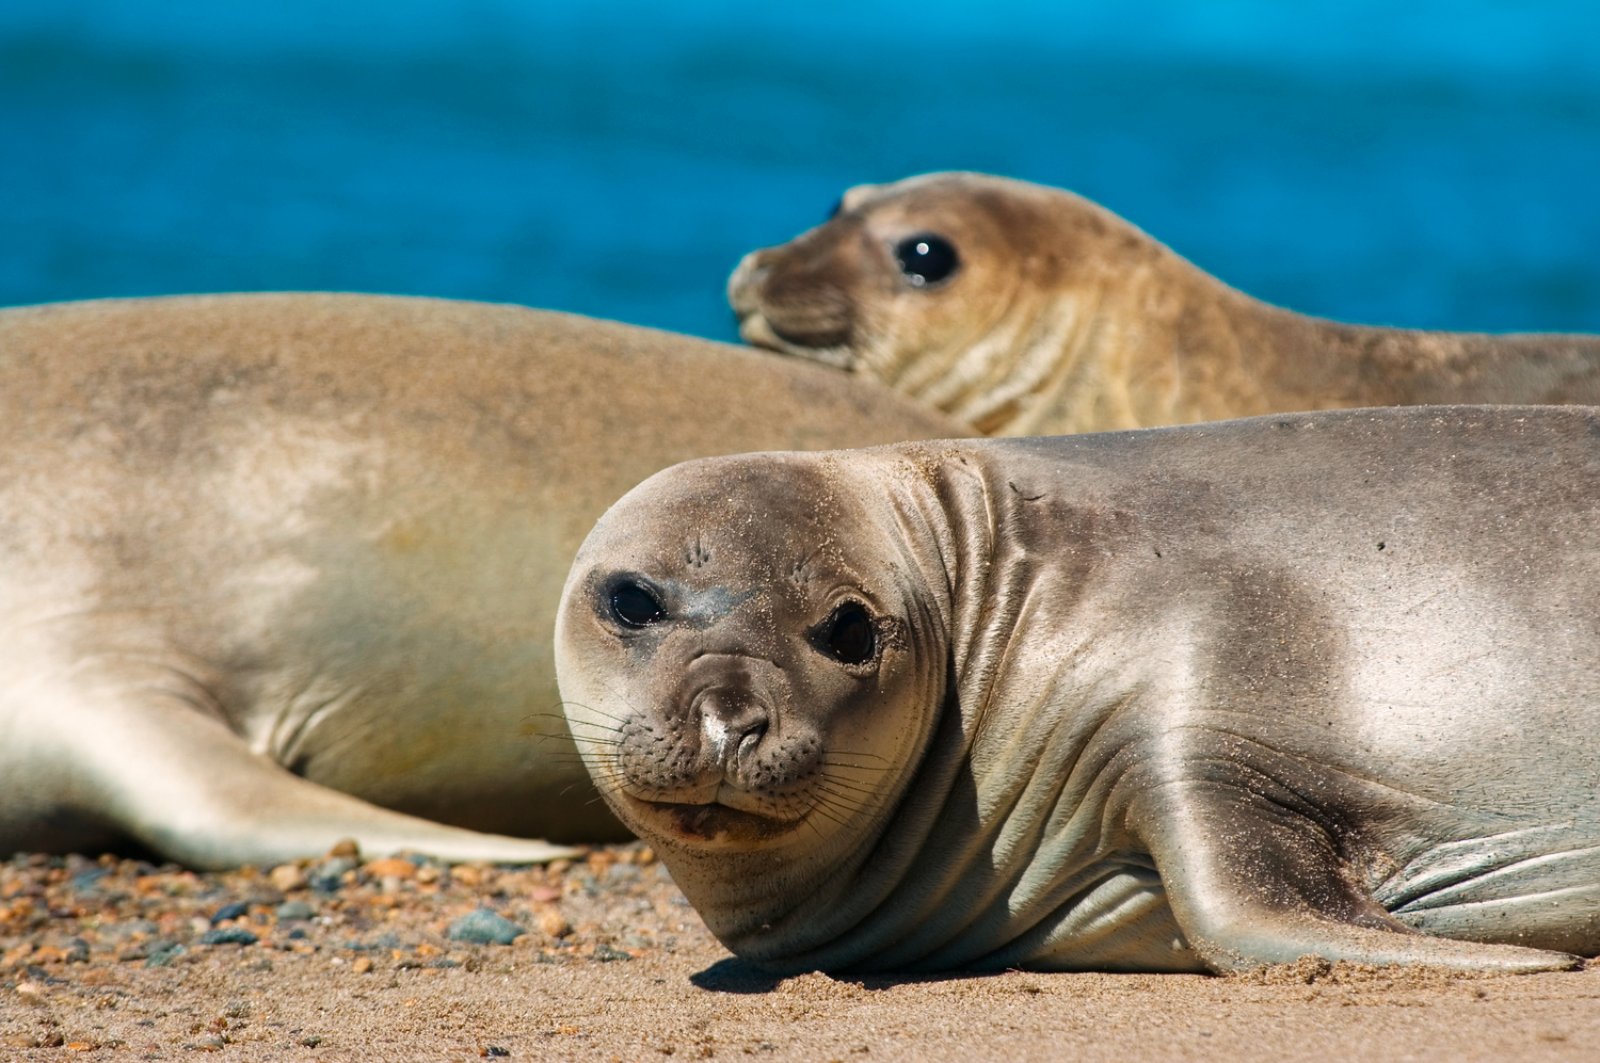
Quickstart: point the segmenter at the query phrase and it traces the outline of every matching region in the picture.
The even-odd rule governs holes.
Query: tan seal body
[[[316,854],[347,835],[371,851],[407,848],[455,859],[531,860],[561,851],[518,836],[601,841],[621,834],[574,754],[560,713],[550,646],[556,601],[574,552],[598,514],[644,476],[685,457],[753,449],[867,444],[957,431],[886,391],[823,369],[667,333],[514,307],[418,299],[306,294],[180,298],[55,305],[0,312],[0,850],[98,848],[130,839],[192,866],[223,866]]]
[[[653,844],[709,926],[736,954],[780,970],[981,969],[1231,970],[1302,957],[1504,971],[1560,969],[1600,949],[1600,410],[1575,407],[1430,407],[1313,413],[1117,434],[909,444],[852,452],[756,455],[691,462],[656,475],[612,507],[580,550],[557,620],[556,653],[562,694],[580,749],[621,818]]]
[[[1145,427],[1297,410],[1430,403],[1600,403],[1600,337],[1580,335],[1479,335],[1354,326],[1305,316],[1251,299],[1194,266],[1111,212],[1066,191],[983,175],[947,172],[848,191],[835,218],[781,246],[752,252],[732,275],[728,292],[747,342],[861,372],[990,435],[1032,435]]]

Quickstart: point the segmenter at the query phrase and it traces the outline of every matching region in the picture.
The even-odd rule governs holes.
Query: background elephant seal
[[[562,852],[552,845],[474,831],[575,840],[616,838],[621,830],[595,795],[561,722],[550,645],[560,587],[583,535],[608,504],[652,471],[691,456],[759,448],[861,444],[956,431],[889,394],[822,369],[669,334],[508,306],[342,295],[256,295],[67,304],[0,312],[0,849],[95,850],[129,839],[190,866],[217,867],[314,855],[347,836],[369,851],[409,849],[453,859],[530,861]]]
[[[692,462],[655,476],[612,507],[581,548],[558,615],[556,652],[562,693],[579,747],[620,817],[655,846],[712,931],[738,955],[776,968],[1230,970],[1317,954],[1330,959],[1505,971],[1559,970],[1600,948],[1600,410],[1453,407],[1310,414],[1125,434],[899,445],[852,453],[754,455]]]
[[[1564,335],[1489,336],[1351,326],[1296,314],[1252,299],[1197,268],[1117,216],[1073,193],[976,174],[949,173],[850,189],[833,219],[787,244],[747,255],[730,280],[729,295],[747,342],[862,372],[989,435],[1055,434],[1201,421],[1292,410],[1429,403],[1600,403],[1600,337]]]

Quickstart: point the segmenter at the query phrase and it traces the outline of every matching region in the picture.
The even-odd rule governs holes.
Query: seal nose
[[[771,717],[768,707],[758,698],[748,692],[728,689],[716,689],[706,693],[699,701],[701,731],[705,747],[713,761],[727,769],[751,755],[769,728]]]
[[[759,249],[745,255],[730,276],[727,291],[727,297],[737,317],[742,320],[759,310],[758,288],[767,271],[762,261],[768,249]]]

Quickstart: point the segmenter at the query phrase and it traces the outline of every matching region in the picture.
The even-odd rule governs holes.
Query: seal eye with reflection
[[[633,580],[624,579],[613,585],[608,593],[608,604],[612,618],[624,627],[639,629],[661,621],[666,614],[656,595],[647,587]]]
[[[902,273],[913,287],[922,287],[938,283],[952,275],[959,267],[959,257],[953,244],[941,236],[931,233],[920,233],[900,241],[893,251]]]
[[[865,607],[857,602],[849,601],[840,605],[816,632],[815,639],[819,648],[829,656],[846,665],[860,665],[872,660],[876,652],[876,641],[873,621]]]

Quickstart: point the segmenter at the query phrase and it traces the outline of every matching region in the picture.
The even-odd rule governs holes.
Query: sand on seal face
[[[878,1059],[1271,1060],[1383,1059],[1588,1060],[1600,1053],[1600,970],[1512,977],[1469,976],[1303,961],[1235,977],[1021,973],[947,978],[837,978],[815,973],[775,980],[731,959],[706,931],[649,851],[638,845],[594,849],[584,861],[528,870],[366,860],[347,854],[275,869],[203,874],[128,860],[18,856],[0,865],[0,1059],[118,1058],[189,1059],[214,1051],[231,1060],[284,1059]],[[453,941],[449,930],[462,916],[486,908],[526,931],[508,946]]]

